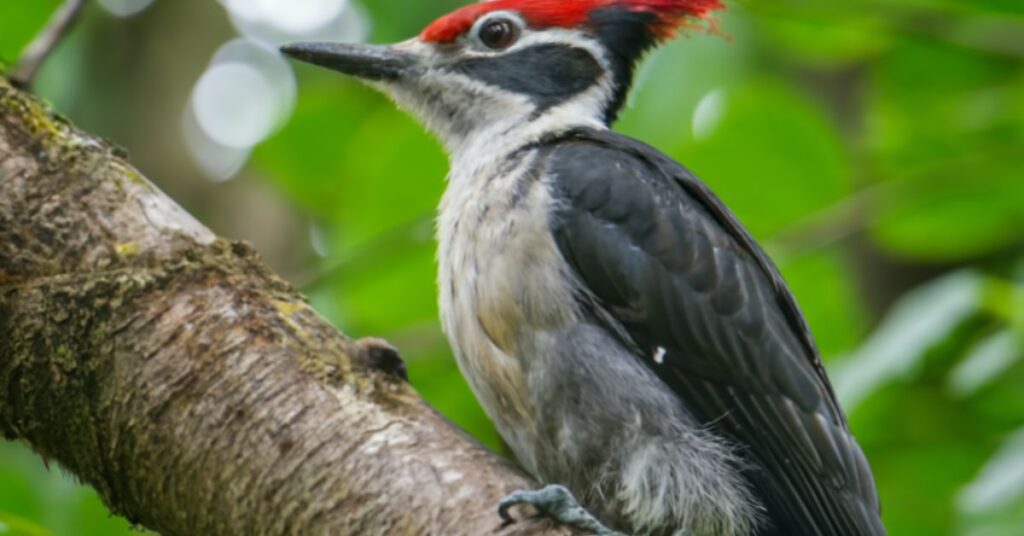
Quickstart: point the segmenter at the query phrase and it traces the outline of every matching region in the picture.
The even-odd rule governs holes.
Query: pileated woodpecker
[[[873,477],[832,390],[806,322],[777,268],[726,206],[692,173],[652,147],[609,130],[625,102],[637,63],[648,50],[723,7],[719,0],[493,0],[464,7],[434,22],[417,37],[391,46],[325,43],[289,44],[282,51],[296,58],[356,76],[391,96],[444,142],[452,165],[438,219],[440,299],[444,326],[464,376],[522,465],[548,488],[511,495],[500,507],[526,502],[555,517],[598,531],[664,535],[884,535]]]

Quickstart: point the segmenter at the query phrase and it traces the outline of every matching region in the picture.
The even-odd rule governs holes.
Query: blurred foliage
[[[12,63],[20,51],[35,35],[48,19],[56,6],[61,3],[57,0],[1,0],[0,5],[0,58],[7,60]]]
[[[706,180],[769,249],[794,289],[823,350],[855,431],[874,468],[888,526],[893,535],[1018,535],[1024,526],[1024,197],[1024,3],[1017,0],[732,1],[721,23],[730,39],[697,35],[675,41],[650,57],[618,129],[664,149]],[[446,160],[438,144],[382,97],[332,73],[298,65],[300,96],[290,123],[255,150],[247,170],[229,186],[207,183],[171,151],[180,143],[177,123],[146,129],[162,108],[183,107],[184,96],[167,88],[192,84],[212,50],[187,53],[187,46],[231,38],[227,24],[198,24],[192,11],[210,0],[161,3],[136,19],[116,20],[94,9],[43,73],[39,89],[79,123],[130,147],[143,170],[221,232],[233,233],[223,222],[240,220],[239,236],[249,237],[309,295],[318,309],[349,334],[386,336],[403,350],[413,383],[434,405],[490,447],[501,450],[500,442],[458,374],[437,323],[431,216],[442,191]],[[107,515],[92,492],[69,482],[18,445],[2,444],[0,448],[0,534],[113,534],[126,532],[127,522]],[[414,34],[434,17],[460,4],[455,1],[365,0],[375,41],[396,41]],[[50,0],[0,0],[0,58],[10,63],[58,3]],[[245,233],[275,212],[242,204],[246,194],[271,188],[270,203],[298,222],[278,242],[306,244],[301,254],[277,252],[262,232]],[[158,52],[179,43],[155,42],[153,35],[174,35],[188,28],[194,37],[172,56]],[[124,73],[143,71],[134,86]],[[134,56],[115,46],[138,48]]]

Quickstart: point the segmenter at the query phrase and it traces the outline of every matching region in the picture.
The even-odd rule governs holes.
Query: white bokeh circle
[[[266,138],[271,132],[275,123],[275,95],[271,84],[261,71],[251,65],[243,63],[223,63],[214,65],[204,73],[197,83],[192,96],[192,106],[199,126],[211,139],[225,146],[240,148],[252,146]]]
[[[155,0],[98,0],[98,3],[109,12],[114,15],[121,17],[129,17],[137,14],[144,10],[152,4]]]

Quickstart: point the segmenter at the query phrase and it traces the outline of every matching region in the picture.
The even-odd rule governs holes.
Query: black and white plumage
[[[607,130],[625,100],[636,60],[657,41],[667,17],[649,6],[687,6],[687,0],[576,0],[571,18],[541,0],[500,0],[466,8],[436,23],[421,37],[390,47],[325,44],[296,45],[285,49],[291,55],[364,78],[421,119],[446,144],[452,167],[438,222],[440,300],[444,326],[466,379],[522,465],[544,484],[563,484],[591,511],[617,530],[659,535],[884,535],[872,475],[835,399],[804,318],[776,268],[727,208],[691,173],[655,149]],[[596,6],[577,27],[540,27],[537,20],[573,20],[587,1]],[[688,0],[710,6],[714,0]]]
[[[571,133],[552,145],[551,173],[562,209],[556,212],[552,227],[561,252],[580,280],[581,298],[594,321],[612,332],[672,390],[696,419],[742,448],[738,453],[747,466],[743,472],[778,534],[854,534],[882,532],[872,474],[863,455],[849,431],[821,365],[813,340],[793,297],[773,264],[725,206],[691,173],[652,148],[609,132],[582,131]]]

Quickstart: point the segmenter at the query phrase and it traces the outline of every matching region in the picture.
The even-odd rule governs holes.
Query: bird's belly
[[[485,240],[471,248],[474,253],[465,257],[463,265],[452,267],[449,275],[450,285],[441,302],[447,332],[461,369],[479,400],[510,444],[532,442],[518,439],[519,434],[533,434],[535,412],[527,384],[530,369],[541,356],[532,355],[536,336],[572,321],[574,314],[571,293],[558,272],[559,262],[543,251],[547,247],[522,236],[506,238],[502,241]]]
[[[547,227],[547,193],[539,182],[526,189],[517,202],[508,204],[508,196],[496,195],[493,180],[490,192],[479,192],[457,206],[442,211],[439,225],[440,241],[440,303],[444,326],[462,373],[499,431],[528,469],[532,469],[534,454],[530,448],[535,442],[536,410],[529,393],[528,379],[531,367],[538,357],[532,353],[533,341],[539,334],[554,330],[574,320],[576,315],[570,280],[566,277],[565,264]]]
[[[569,280],[553,243],[536,239],[542,235],[503,235],[504,240],[494,240],[495,236],[470,234],[486,243],[451,242],[457,263],[442,267],[442,307],[447,331],[462,372],[495,425],[525,469],[544,483],[563,483],[591,510],[620,527],[673,526],[666,534],[685,534],[688,526],[721,526],[721,518],[747,498],[727,449],[699,429],[668,388],[605,329],[589,321],[577,311]],[[698,531],[694,534],[734,534],[730,531]]]

